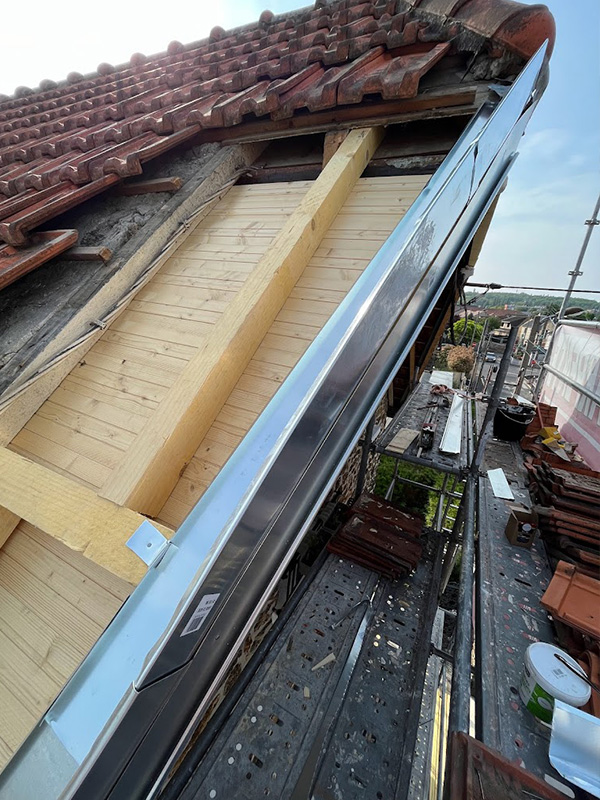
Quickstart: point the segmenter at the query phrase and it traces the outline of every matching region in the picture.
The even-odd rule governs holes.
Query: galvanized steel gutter
[[[541,93],[536,87],[545,56],[545,45],[531,60],[500,103],[483,105],[413,206],[388,239],[170,543],[161,561],[152,567],[44,717],[0,777],[0,799],[33,798],[128,798],[155,797],[234,659],[265,598],[272,591],[397,370],[401,365],[495,196],[499,193],[516,155],[519,141]],[[197,627],[189,624],[200,604],[212,605]]]

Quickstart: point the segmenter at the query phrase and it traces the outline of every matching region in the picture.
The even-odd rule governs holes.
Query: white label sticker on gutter
[[[215,594],[209,594],[202,597],[195,610],[182,632],[180,636],[182,637],[188,634],[193,633],[199,630],[211,610],[217,601],[220,595],[219,593]]]

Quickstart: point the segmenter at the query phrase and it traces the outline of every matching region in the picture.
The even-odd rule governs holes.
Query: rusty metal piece
[[[536,797],[540,800],[563,800],[565,796],[532,774],[510,762],[497,752],[462,732],[454,732],[450,741],[448,761],[449,769],[444,796],[445,800],[523,800],[523,797]]]
[[[50,259],[66,250],[77,242],[78,234],[76,230],[63,230],[41,232],[33,236],[29,246],[22,248],[16,248],[9,245],[0,246],[0,289],[4,288],[19,278],[43,264]]]
[[[590,680],[600,686],[600,655],[590,650],[588,650],[576,659]],[[581,710],[600,718],[600,694],[592,691],[589,702]]]

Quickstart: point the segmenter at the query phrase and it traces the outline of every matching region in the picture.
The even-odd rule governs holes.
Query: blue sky
[[[584,220],[590,218],[600,187],[600,0],[546,0],[557,22],[557,41],[551,64],[551,79],[547,90],[529,126],[507,188],[501,198],[476,270],[476,280],[509,284],[564,287],[568,282],[568,271],[573,267],[585,233]],[[307,4],[300,0],[222,0],[213,3],[173,0],[161,7],[170,9],[168,16],[154,14],[149,5],[142,13],[139,4],[118,0],[105,0],[86,14],[80,2],[67,1],[60,4],[60,13],[49,14],[46,0],[27,3],[26,18],[35,21],[25,25],[22,5],[10,2],[3,10],[4,29],[14,33],[5,39],[0,54],[0,92],[12,93],[17,85],[37,86],[42,78],[63,79],[69,71],[92,72],[102,60],[115,64],[126,62],[134,51],[150,54],[164,50],[171,39],[188,42],[205,37],[215,24],[227,28],[256,20],[266,6],[276,14]],[[577,288],[600,289],[600,229],[595,229]]]

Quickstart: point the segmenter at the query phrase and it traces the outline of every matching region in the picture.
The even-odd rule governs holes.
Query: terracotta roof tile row
[[[227,32],[215,27],[208,39],[185,46],[174,41],[164,53],[149,58],[137,52],[124,67],[101,64],[94,76],[71,74],[61,85],[45,80],[35,92],[21,87],[12,98],[0,97],[0,240],[14,246],[25,246],[30,230],[126,177],[141,174],[145,162],[206,130],[235,126],[249,116],[277,120],[289,118],[299,112],[312,112],[359,104],[368,95],[389,101],[417,96],[420,79],[447,53],[481,49],[487,39],[495,57],[527,58],[551,32],[552,19],[544,6],[526,6],[506,0],[380,0],[361,3],[350,0],[318,1],[314,7],[278,17],[264,11],[257,23]],[[466,32],[479,38],[476,42],[462,41]]]

